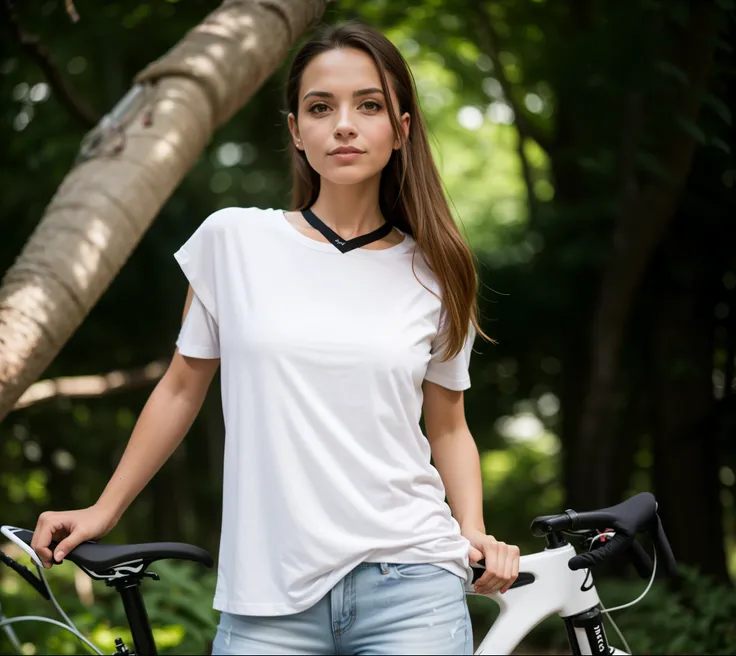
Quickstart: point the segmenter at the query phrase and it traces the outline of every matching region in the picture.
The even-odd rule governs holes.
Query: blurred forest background
[[[735,9],[733,1],[459,0],[341,0],[328,6],[324,22],[358,18],[378,27],[400,48],[413,70],[440,169],[453,210],[479,261],[484,326],[499,344],[476,343],[466,401],[469,424],[482,454],[487,531],[530,552],[544,547],[527,530],[538,514],[609,506],[640,490],[652,490],[684,576],[675,583],[659,582],[643,605],[622,614],[620,623],[636,652],[736,652],[736,510],[736,160],[732,109],[736,100]],[[287,207],[287,130],[283,103],[286,60],[244,108],[216,132],[209,146],[166,205],[100,301],[44,374],[44,378],[127,371],[139,382],[113,394],[90,397],[57,397],[14,410],[0,424],[0,523],[32,528],[42,510],[79,508],[93,504],[112,472],[156,377],[144,375],[172,355],[187,285],[171,255],[212,211],[227,206]],[[0,52],[0,273],[12,265],[74,160],[83,136],[127,91],[135,74],[170,48],[217,4],[191,0],[77,2],[81,20],[72,24],[61,0],[41,0],[16,6],[22,30],[39,36],[85,113],[72,109],[9,22],[2,26]],[[179,540],[218,550],[223,432],[219,393],[216,383],[185,442],[106,539],[113,541]],[[158,639],[175,654],[202,651],[215,628],[210,608],[213,574],[167,564],[152,569],[169,577],[143,585]],[[110,648],[124,617],[104,586],[90,586],[67,564],[50,573],[81,626]],[[0,604],[9,615],[41,610],[42,600],[11,571],[0,571]],[[50,629],[17,627],[18,634],[42,652],[73,653],[74,641]],[[604,601],[613,603],[636,598],[644,585],[622,567],[601,588]],[[532,639],[539,649],[565,647],[562,626],[543,624]],[[477,632],[492,620],[492,610],[474,598],[472,608]],[[0,653],[10,653],[0,633]]]

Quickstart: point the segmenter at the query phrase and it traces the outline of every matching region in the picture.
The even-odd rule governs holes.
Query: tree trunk
[[[10,410],[25,389],[40,376],[110,284],[172,192],[199,157],[215,129],[238,111],[283,60],[294,41],[322,16],[327,0],[227,0],[162,58],[149,66],[136,78],[146,102],[121,124],[122,137],[101,125],[93,131],[97,136],[106,136],[101,145],[113,151],[98,158],[93,156],[75,166],[63,181],[18,259],[5,275],[0,290],[0,421]],[[119,152],[114,149],[115,138],[121,139]]]
[[[643,186],[639,191],[629,182],[626,189],[619,220],[614,231],[612,256],[604,273],[591,330],[591,372],[574,455],[578,489],[594,506],[603,506],[613,501],[606,496],[611,487],[611,468],[606,465],[615,457],[616,447],[614,439],[618,406],[618,384],[619,362],[634,298],[652,255],[677,207],[687,178],[696,144],[691,135],[682,131],[668,136],[658,156],[670,170],[670,183],[654,183]],[[718,10],[712,2],[693,3],[689,28],[682,50],[685,60],[679,65],[687,74],[690,84],[683,90],[680,104],[672,108],[686,120],[697,122],[701,102],[697,93],[705,90],[712,63],[717,31]],[[590,467],[594,461],[602,464],[597,467]],[[624,173],[624,181],[630,177]]]
[[[651,387],[653,412],[654,472],[655,491],[660,503],[660,515],[678,561],[692,565],[725,581],[728,577],[724,547],[723,514],[720,496],[718,443],[711,423],[716,402],[712,382],[714,339],[714,290],[718,290],[719,272],[713,264],[712,225],[703,226],[701,216],[688,216],[684,227],[666,243],[665,272],[654,296],[654,319],[650,335],[650,350],[653,362]]]

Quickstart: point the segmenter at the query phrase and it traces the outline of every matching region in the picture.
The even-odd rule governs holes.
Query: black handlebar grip
[[[654,544],[666,574],[671,577],[675,577],[678,575],[677,568],[677,564],[671,547],[662,526],[661,520],[657,514],[656,519],[656,525],[654,528]]]
[[[653,562],[641,545],[635,540],[633,540],[628,553],[630,560],[637,572],[642,578],[647,579],[653,574]]]
[[[625,551],[633,539],[617,533],[613,538],[596,549],[577,555],[570,559],[568,566],[573,571],[581,569],[594,567],[605,560]]]
[[[476,564],[471,563],[471,567],[473,571],[472,583],[474,583],[484,574],[485,570],[485,561],[486,560],[482,559]]]

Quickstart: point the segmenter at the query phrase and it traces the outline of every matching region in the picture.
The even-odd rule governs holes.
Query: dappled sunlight
[[[76,256],[73,260],[71,270],[76,282],[81,290],[86,291],[98,276],[99,269],[101,264],[101,248],[86,241],[83,241],[79,244]]]
[[[240,14],[236,16],[231,13],[219,13],[216,21],[211,20],[197,28],[197,33],[210,35],[221,39],[227,42],[227,47],[221,43],[212,43],[205,48],[205,52],[216,59],[221,59],[236,45],[241,51],[253,49],[259,42],[255,24],[251,15]]]
[[[240,41],[240,47],[241,53],[245,53],[254,49],[258,46],[260,42],[257,34],[253,31],[244,36]]]
[[[197,26],[196,31],[199,34],[208,34],[226,39],[232,39],[234,34],[239,33],[243,28],[251,30],[254,26],[254,22],[251,15],[240,12],[226,11],[228,12],[219,11],[216,20],[211,17],[203,23]]]
[[[505,102],[500,82],[493,76],[482,78],[480,91],[492,101],[487,105],[474,106],[463,103],[458,92],[459,83],[450,70],[420,50],[411,62],[422,107],[431,130],[432,149],[455,216],[462,224],[472,245],[480,250],[496,250],[507,242],[503,227],[522,224],[528,219],[527,192],[522,175],[518,149],[518,136],[512,108]],[[551,199],[555,193],[546,173],[548,159],[546,153],[535,143],[527,142],[524,150],[527,160],[537,173],[533,191],[540,201]],[[537,251],[521,245],[509,259],[526,260]],[[535,109],[546,109],[544,98],[537,94],[530,94],[529,103]]]
[[[17,309],[24,315],[41,324],[45,324],[50,319],[47,309],[56,307],[56,298],[49,295],[47,287],[37,279],[26,281],[21,287],[17,287],[11,291],[3,293],[3,305]],[[35,334],[35,338],[28,344],[28,348],[22,350],[27,351],[33,349],[40,342],[44,332],[39,329]],[[22,339],[24,345],[27,341],[27,334],[23,334]],[[21,353],[16,354],[21,358]]]
[[[200,75],[206,77],[216,76],[220,73],[212,62],[211,58],[199,54],[185,57],[183,63],[191,70],[194,75]]]
[[[183,144],[181,131],[171,130],[164,135],[156,140],[156,143],[152,146],[150,156],[158,163],[162,163],[168,161],[174,161],[182,154],[180,149]]]
[[[56,240],[48,246],[54,249],[50,258],[40,257],[46,262],[44,272],[48,270],[53,271],[53,276],[63,282],[66,281],[62,298],[66,297],[70,288],[75,295],[74,306],[78,305],[90,290],[95,290],[99,287],[100,269],[105,270],[111,274],[109,259],[104,258],[115,232],[111,219],[106,221],[94,215],[95,210],[91,208],[86,210],[77,210],[73,215],[67,210],[61,210],[63,215],[60,219],[59,230],[56,235]],[[48,238],[53,230],[52,224],[44,228],[41,238]],[[53,212],[44,220],[52,223],[56,220]],[[70,277],[63,274],[65,268],[69,271]],[[80,216],[85,216],[84,224],[80,220]],[[33,255],[34,260],[39,261],[38,256]]]
[[[173,112],[177,107],[177,103],[169,96],[157,100],[155,107],[156,114],[169,114]],[[179,135],[177,134],[172,136],[179,140]]]
[[[213,43],[206,46],[204,51],[206,55],[214,59],[219,60],[223,60],[229,49],[225,47],[222,43]]]
[[[486,117],[493,123],[508,125],[513,124],[515,117],[513,109],[505,101],[496,101],[488,104],[486,111]]]

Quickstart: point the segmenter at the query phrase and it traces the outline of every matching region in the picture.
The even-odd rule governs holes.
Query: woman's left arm
[[[471,562],[477,563],[481,558],[485,559],[486,573],[475,583],[475,591],[483,595],[497,591],[504,593],[517,578],[519,567],[519,550],[517,546],[506,544],[485,533],[482,506],[482,485],[479,455],[477,447],[467,425],[464,409],[464,394],[425,380],[423,384],[424,401],[423,410],[426,433],[431,449],[433,460],[443,482],[451,510],[461,529],[462,535],[468,539],[471,545],[469,554]]]

